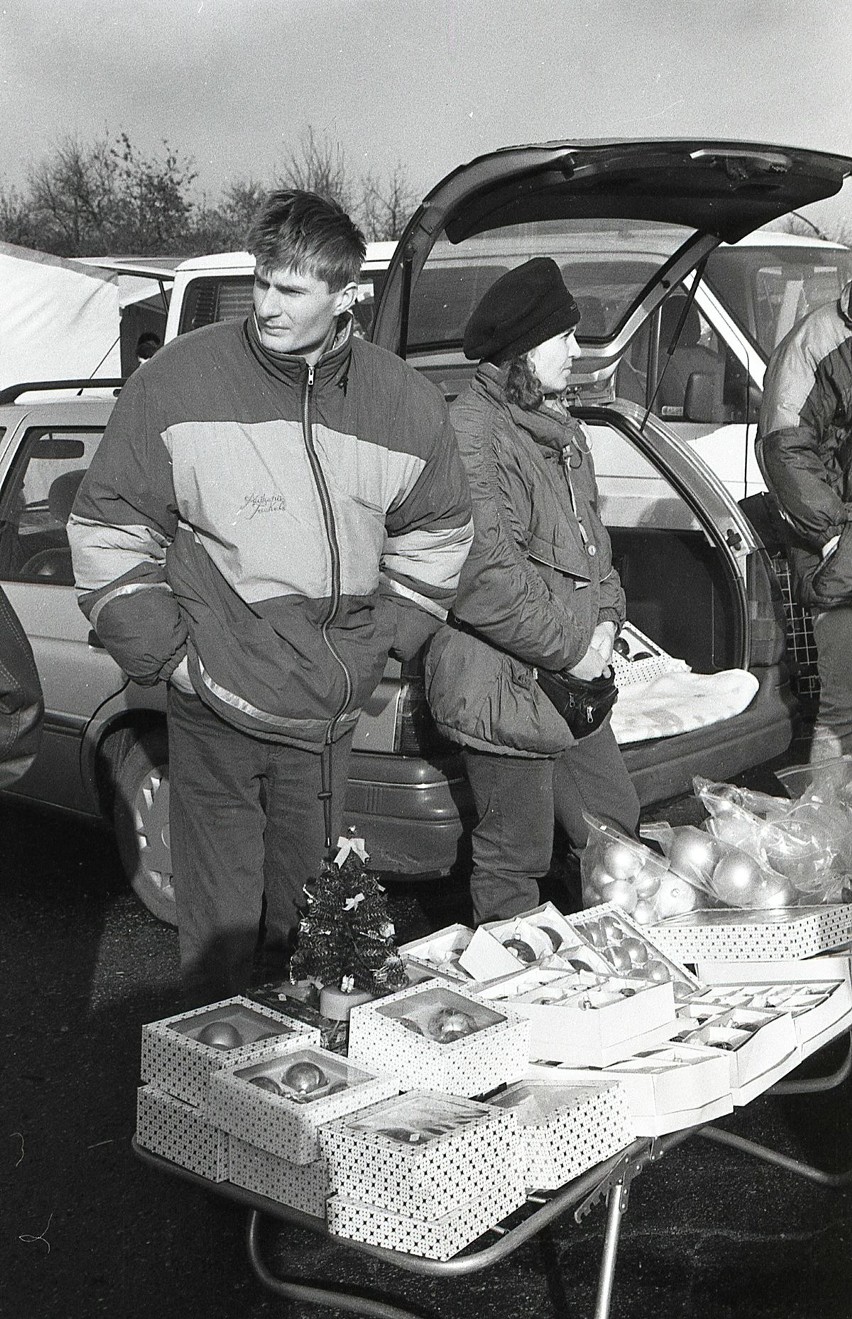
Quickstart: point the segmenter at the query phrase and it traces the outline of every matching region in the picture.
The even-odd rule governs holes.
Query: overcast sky
[[[318,137],[341,143],[351,175],[385,174],[399,163],[419,194],[459,163],[500,145],[565,137],[719,135],[809,146],[852,155],[852,18],[845,0],[465,0],[0,0],[0,184],[22,185],[28,169],[68,133],[85,142],[124,131],[143,152],[157,151],[164,139],[195,162],[199,186],[214,200],[224,183],[239,177],[267,182],[311,125]]]

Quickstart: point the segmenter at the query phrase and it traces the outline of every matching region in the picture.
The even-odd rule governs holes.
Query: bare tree
[[[384,181],[369,173],[364,180],[361,216],[367,238],[372,241],[395,240],[400,237],[408,221],[418,205],[419,198],[405,176],[402,166],[398,164]]]
[[[72,136],[67,136],[54,149],[53,153],[29,173],[29,199],[34,227],[46,249],[66,256],[103,249],[116,217],[117,187],[117,166],[112,149],[106,139],[98,139],[88,147]]]
[[[318,138],[310,126],[297,148],[288,158],[280,175],[277,186],[313,191],[326,198],[335,201],[347,212],[351,212],[353,201],[353,190],[349,177],[343,149],[339,143],[333,143],[326,137]]]

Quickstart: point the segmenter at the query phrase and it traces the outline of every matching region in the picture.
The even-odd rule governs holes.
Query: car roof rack
[[[81,392],[86,389],[120,389],[126,382],[126,378],[84,378],[86,379],[57,380],[22,382],[0,390],[0,405],[15,402],[21,394],[38,391],[77,390]]]

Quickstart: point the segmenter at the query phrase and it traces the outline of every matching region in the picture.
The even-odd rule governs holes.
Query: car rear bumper
[[[382,872],[426,877],[446,874],[469,862],[469,835],[475,817],[472,799],[459,754],[429,760],[354,752],[346,801],[346,824],[364,839],[373,867]],[[625,747],[624,758],[644,807],[692,792],[694,775],[722,782],[784,753],[793,738],[796,705],[783,669],[777,665],[758,671],[759,689],[748,709],[738,716],[677,736]]]

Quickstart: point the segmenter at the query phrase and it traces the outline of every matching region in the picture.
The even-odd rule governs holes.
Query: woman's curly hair
[[[526,355],[513,357],[508,364],[508,371],[504,391],[507,401],[523,410],[533,411],[539,408],[545,397],[537,376]]]

